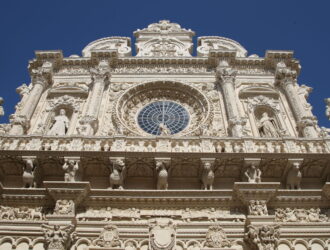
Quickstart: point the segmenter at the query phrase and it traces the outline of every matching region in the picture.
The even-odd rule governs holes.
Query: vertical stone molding
[[[32,69],[31,75],[32,81],[33,86],[29,94],[26,98],[24,105],[20,111],[16,114],[10,117],[11,121],[12,127],[9,133],[15,135],[20,135],[25,134],[30,125],[30,120],[39,101],[43,92],[48,86],[52,78],[53,66],[51,62],[44,62],[41,68],[36,69]]]
[[[277,64],[275,76],[276,76],[277,82],[283,89],[288,98],[289,103],[291,104],[292,110],[296,118],[297,122],[297,129],[304,137],[313,138],[319,137],[315,127],[317,121],[315,117],[310,115],[305,109],[301,102],[299,95],[295,87],[296,83],[297,72],[286,67],[285,63],[281,62]]]
[[[232,136],[237,137],[241,137],[243,134],[243,128],[246,123],[246,119],[240,117],[239,110],[237,106],[237,101],[238,101],[236,97],[234,84],[237,72],[236,70],[232,69],[226,61],[221,61],[216,69],[216,74],[218,78],[222,88],[224,96],[226,109],[227,110],[228,118],[229,129]]]
[[[77,129],[79,134],[86,135],[94,135],[98,128],[98,115],[103,94],[106,83],[109,81],[110,75],[109,63],[105,60],[101,60],[96,68],[92,68],[90,71],[92,78],[92,83],[93,85],[91,93],[90,92],[88,107],[85,115],[80,121],[80,125]]]

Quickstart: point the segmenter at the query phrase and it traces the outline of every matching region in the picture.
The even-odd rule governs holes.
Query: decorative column
[[[53,67],[52,63],[48,62],[44,62],[41,68],[36,69],[32,69],[31,75],[32,81],[33,86],[21,110],[16,114],[11,117],[11,121],[12,127],[9,134],[18,135],[22,135],[26,132],[30,125],[30,120],[40,99],[42,94],[49,84],[51,80],[52,73]]]
[[[315,117],[308,114],[300,100],[299,96],[297,92],[297,88],[295,86],[297,83],[296,76],[297,78],[297,72],[288,68],[283,62],[277,63],[276,71],[275,76],[276,74],[277,83],[282,87],[285,92],[290,103],[294,114],[296,118],[298,130],[302,133],[304,137],[313,138],[319,137],[315,127],[317,121]]]
[[[94,135],[98,128],[98,115],[102,99],[104,89],[110,77],[110,71],[108,61],[102,59],[97,67],[90,70],[92,76],[93,86],[92,90],[90,93],[90,97],[87,110],[85,115],[80,121],[80,125],[77,130],[78,130],[79,134],[86,135]]]
[[[240,117],[238,108],[237,103],[238,101],[235,94],[235,89],[234,85],[237,71],[229,67],[228,62],[224,61],[221,61],[216,69],[216,74],[218,78],[222,88],[224,95],[225,102],[226,108],[228,115],[229,128],[233,137],[241,137],[243,134],[243,128],[246,123],[246,119]]]

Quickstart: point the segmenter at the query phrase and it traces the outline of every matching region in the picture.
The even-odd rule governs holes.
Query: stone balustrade
[[[181,137],[168,137],[164,136],[156,137],[128,137],[124,136],[118,137],[85,137],[81,136],[71,137],[33,136],[0,136],[0,150],[6,151],[8,150],[31,151],[90,151],[133,152],[160,152],[183,153],[292,153],[305,154],[330,153],[330,138],[311,139],[303,138],[286,138],[280,139],[276,138],[272,139],[264,138],[234,138],[194,137],[185,138]]]

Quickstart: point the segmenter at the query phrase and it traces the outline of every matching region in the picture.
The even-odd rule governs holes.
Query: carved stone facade
[[[83,49],[81,56],[64,57],[61,51],[37,51],[34,59],[28,63],[32,82],[16,88],[21,100],[16,106],[16,112],[10,116],[10,124],[0,124],[0,249],[35,250],[85,250],[102,249],[151,250],[251,249],[266,250],[276,249],[323,250],[330,248],[330,139],[327,128],[320,128],[307,100],[311,88],[297,83],[301,66],[290,51],[267,51],[264,57],[250,54],[237,42],[227,38],[215,36],[205,36],[197,38],[197,57],[193,51],[194,32],[166,19],[134,32],[137,55],[132,55],[131,37],[107,37],[92,42]],[[2,102],[0,98],[0,115],[3,115]]]

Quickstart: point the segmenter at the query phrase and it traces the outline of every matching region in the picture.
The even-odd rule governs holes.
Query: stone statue
[[[54,117],[54,120],[52,125],[48,133],[48,135],[55,135],[62,136],[66,134],[69,126],[69,120],[67,116],[66,117],[66,113],[65,109],[60,109],[60,113],[58,116]]]
[[[171,131],[170,130],[165,123],[161,123],[159,124],[160,134],[162,136],[171,135]]]
[[[299,162],[295,162],[291,167],[288,172],[286,180],[286,188],[289,189],[301,189],[300,182],[301,184],[302,174],[300,170],[300,164]]]
[[[262,174],[260,169],[258,168],[253,164],[251,164],[247,169],[244,174],[245,179],[250,183],[257,183],[261,182],[261,174]]]
[[[63,226],[57,225],[49,225],[43,224],[42,226],[46,243],[47,248],[45,249],[52,250],[67,250],[70,245],[70,244],[74,239],[75,234],[73,234],[74,226],[72,225]]]
[[[126,173],[126,168],[125,164],[122,159],[117,159],[112,165],[111,169],[109,170],[111,171],[110,178],[110,188],[108,189],[113,189],[116,187],[118,187],[118,189],[123,189],[124,180]]]
[[[162,190],[160,189],[167,190],[168,188],[168,172],[166,166],[166,164],[162,161],[156,161],[157,180],[157,190]]]
[[[26,159],[25,162],[25,164],[23,168],[23,173],[22,177],[23,181],[23,187],[26,188],[34,188],[36,187],[35,176],[35,168],[34,164],[33,159]]]
[[[330,120],[330,98],[326,98],[325,100],[326,106],[326,112],[325,113],[329,120]]]
[[[64,180],[66,182],[75,182],[76,180],[76,174],[79,168],[79,162],[76,160],[66,160],[63,166],[63,170],[65,171]]]
[[[4,101],[2,97],[0,97],[0,116],[3,116],[4,115],[4,111],[3,106]]]
[[[269,117],[267,112],[264,112],[259,122],[260,123],[259,128],[259,130],[261,137],[280,137],[279,129],[274,118]]]
[[[277,225],[273,226],[267,225],[265,225],[261,227],[257,227],[252,225],[248,225],[247,227],[247,231],[245,234],[245,241],[250,245],[251,249],[266,250],[274,250],[278,247],[277,246],[280,236],[279,226]]]
[[[214,173],[212,168],[212,164],[209,162],[204,162],[203,164],[202,180],[202,189],[207,190],[212,190],[213,188],[214,177]]]

